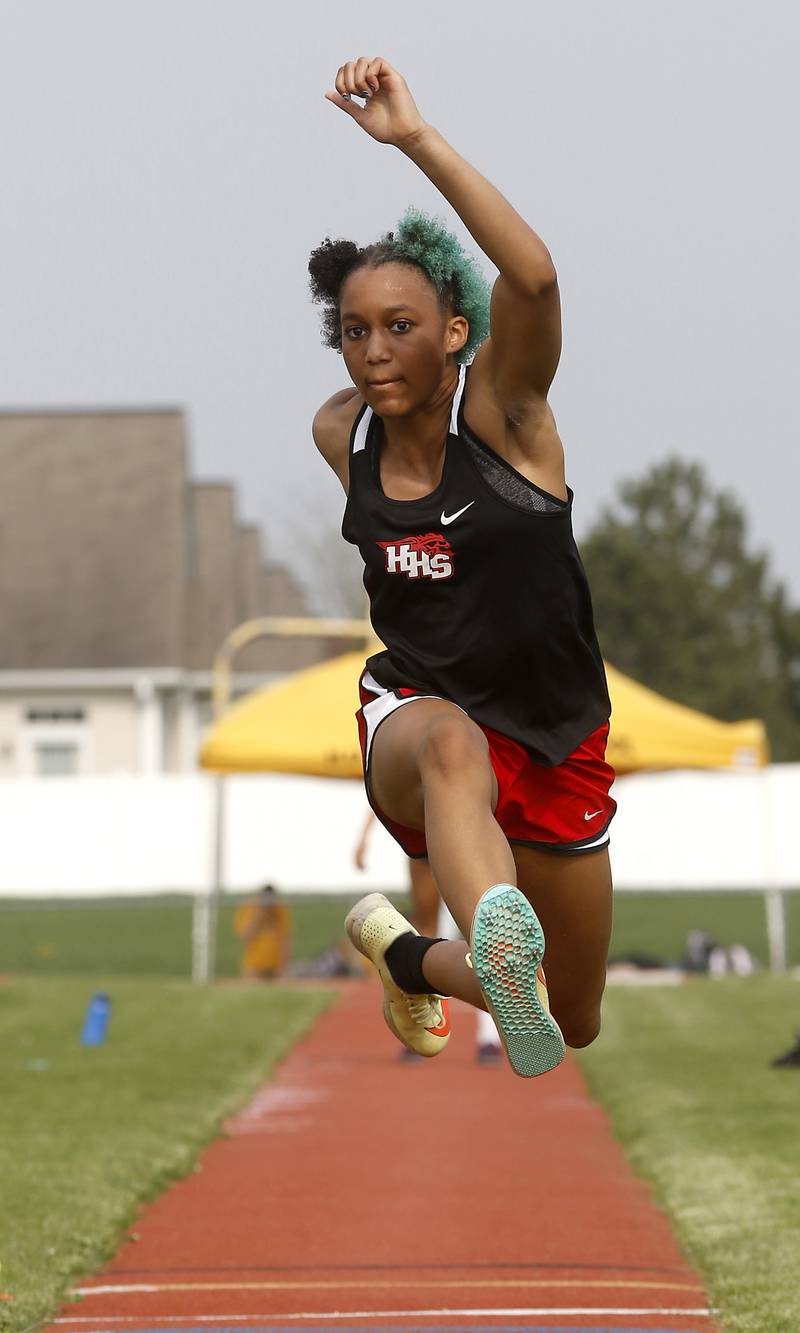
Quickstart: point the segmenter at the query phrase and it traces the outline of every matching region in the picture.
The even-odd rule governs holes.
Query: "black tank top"
[[[594,630],[589,588],[571,528],[572,497],[563,502],[536,488],[477,438],[464,423],[463,404],[466,370],[462,365],[452,408],[441,483],[421,500],[392,500],[380,488],[378,423],[366,403],[354,423],[350,443],[349,491],[341,534],[361,551],[372,623],[386,649],[370,658],[367,666],[378,683],[391,690],[407,687],[442,696],[461,706],[473,720],[522,743],[538,763],[557,765],[610,716],[610,706],[602,661]]]

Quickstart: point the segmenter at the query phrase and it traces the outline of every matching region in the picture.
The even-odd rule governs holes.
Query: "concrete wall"
[[[0,414],[0,669],[139,666],[180,663],[183,638],[183,539],[185,455],[182,418],[179,412],[121,412]]]
[[[190,629],[186,652],[186,662],[189,667],[202,670],[210,669],[215,653],[225,637],[236,623],[237,606],[234,497],[232,487],[222,483],[192,484],[189,490],[189,543],[192,552],[189,581],[189,595],[191,602]]]
[[[303,590],[281,565],[263,565],[259,529],[236,523],[234,490],[230,484],[187,482],[183,416],[179,411],[0,412],[0,670],[33,670],[184,667],[207,671],[228,632],[242,621],[264,615],[307,615]],[[331,654],[326,639],[288,641],[265,640],[248,649],[241,670],[264,673],[302,668]]]
[[[259,529],[253,526],[241,526],[235,531],[234,544],[235,572],[235,602],[236,624],[242,623],[259,615],[263,609],[260,604],[261,550],[261,538]]]

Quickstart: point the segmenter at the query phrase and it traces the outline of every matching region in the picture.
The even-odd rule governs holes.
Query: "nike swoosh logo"
[[[425,1030],[434,1035],[444,1038],[450,1034],[450,1029],[449,1010],[446,999],[442,999],[441,1003],[442,1011],[442,1016],[441,1021],[438,1027],[429,1027]]]
[[[442,512],[440,521],[444,525],[448,525],[452,523],[475,503],[474,499],[454,514],[447,516],[443,510]]]
[[[602,809],[595,812],[584,812],[584,820],[587,821],[591,820],[597,817],[603,813]]]

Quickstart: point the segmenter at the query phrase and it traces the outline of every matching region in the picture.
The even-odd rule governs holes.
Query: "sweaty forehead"
[[[358,269],[344,281],[340,295],[340,306],[342,319],[351,314],[362,314],[368,310],[389,310],[398,307],[410,307],[422,312],[431,312],[438,308],[438,296],[435,288],[428,278],[417,268],[395,263],[390,263],[374,267],[366,266]]]

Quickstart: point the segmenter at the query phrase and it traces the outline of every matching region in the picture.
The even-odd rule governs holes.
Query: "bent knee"
[[[458,713],[436,718],[427,729],[420,746],[419,755],[419,766],[423,781],[438,774],[450,780],[477,772],[486,775],[491,774],[488,744],[483,733],[470,719]]]
[[[587,1013],[579,1015],[567,1015],[561,1016],[553,1014],[561,1029],[566,1045],[574,1049],[588,1047],[597,1037],[601,1029],[601,1016],[599,1007]]]

